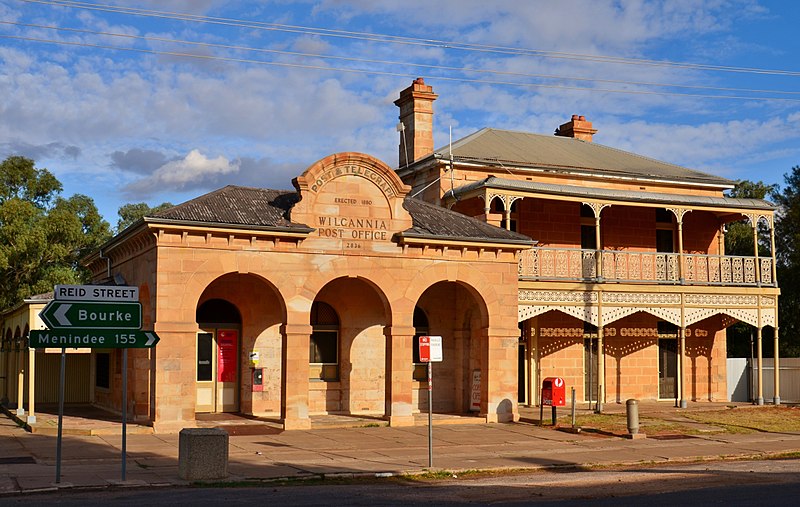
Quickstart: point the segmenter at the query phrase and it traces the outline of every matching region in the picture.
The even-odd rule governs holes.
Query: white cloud
[[[773,147],[784,141],[800,139],[800,133],[795,126],[797,114],[783,118],[773,118],[765,120],[736,120],[708,122],[695,125],[639,121],[612,124],[613,119],[595,121],[594,125],[602,134],[595,137],[597,142],[691,168],[703,170],[714,168],[714,172],[734,175],[739,173],[743,162],[757,165],[778,156],[785,156],[788,152]],[[791,150],[797,155],[800,150]],[[738,159],[746,157],[746,161]]]
[[[156,170],[148,177],[133,182],[125,186],[123,190],[127,195],[136,196],[149,195],[166,190],[179,191],[184,189],[201,187],[222,177],[239,171],[240,161],[230,161],[222,155],[212,159],[207,157],[195,148],[187,154],[183,159],[167,162]]]

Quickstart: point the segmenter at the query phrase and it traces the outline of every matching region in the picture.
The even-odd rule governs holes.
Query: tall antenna
[[[454,159],[452,149],[452,125],[449,125],[449,167],[451,187],[450,191],[451,195],[455,196],[454,191]]]

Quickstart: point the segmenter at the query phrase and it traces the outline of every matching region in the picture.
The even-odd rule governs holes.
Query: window
[[[658,338],[678,338],[678,326],[669,322],[663,321],[658,321],[657,326]]]
[[[581,237],[581,248],[594,250],[598,249],[596,231],[596,221],[593,209],[589,206],[585,204],[582,204],[580,209]]]
[[[311,310],[311,318],[312,332],[309,344],[310,379],[324,381],[339,381],[338,358],[339,318],[333,307],[323,302],[313,302]]]
[[[214,358],[213,348],[214,348],[212,333],[199,333],[197,336],[197,376],[196,380],[199,382],[213,380],[213,366],[212,362]]]
[[[110,388],[110,353],[95,353],[95,386],[99,388],[108,389]]]
[[[595,226],[591,225],[581,225],[581,249],[590,249],[597,250],[596,233]]]
[[[415,334],[413,340],[412,353],[414,366],[413,371],[413,380],[420,381],[427,381],[427,363],[420,362],[419,355],[419,337],[429,335],[429,324],[428,319],[424,311],[420,307],[415,307],[413,318],[413,323],[415,330]]]
[[[660,229],[656,229],[656,251],[660,253],[674,253],[675,250],[674,245],[674,235],[672,230]]]
[[[656,208],[656,251],[660,253],[674,253],[675,249],[674,240],[675,234],[673,222],[673,213],[667,209],[661,208]]]
[[[672,212],[664,208],[656,208],[656,222],[662,224],[673,224],[673,216],[674,216]]]

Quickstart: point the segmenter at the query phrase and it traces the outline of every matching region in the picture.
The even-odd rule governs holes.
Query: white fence
[[[744,358],[727,358],[728,384],[728,392],[729,400],[741,402],[753,401],[757,396],[757,369],[755,360],[751,368],[751,360]],[[781,403],[800,403],[800,358],[779,358],[780,394]],[[764,358],[762,367],[763,377],[763,386],[762,390],[765,403],[772,402],[774,394],[774,358]]]

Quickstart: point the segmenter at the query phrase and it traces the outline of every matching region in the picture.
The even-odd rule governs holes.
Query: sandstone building
[[[428,407],[425,371],[416,354],[416,338],[422,335],[442,335],[445,360],[434,368],[434,411],[473,414],[488,422],[517,420],[519,404],[537,404],[538,387],[545,376],[562,376],[582,401],[621,402],[630,397],[688,402],[725,399],[726,327],[738,320],[756,327],[760,354],[761,330],[771,326],[777,344],[777,296],[774,257],[724,255],[725,224],[747,218],[756,234],[759,221],[772,226],[774,207],[766,201],[724,198],[732,181],[596,144],[592,123],[576,115],[553,136],[485,129],[437,150],[433,143],[433,90],[420,78],[400,93],[399,167],[395,170],[371,156],[350,152],[334,154],[311,165],[293,181],[294,192],[228,186],[141,220],[118,235],[87,261],[98,283],[118,277],[139,288],[145,329],[155,330],[162,339],[155,349],[130,349],[128,413],[164,432],[192,425],[198,412],[232,412],[280,418],[286,428],[309,428],[312,415],[336,413],[380,415],[394,425],[413,425],[414,414]],[[121,411],[120,350],[94,350],[88,376],[93,405]],[[33,363],[23,345],[24,336],[4,327],[1,367],[8,378],[18,378],[21,364]],[[0,388],[19,398],[18,389],[7,382]]]

